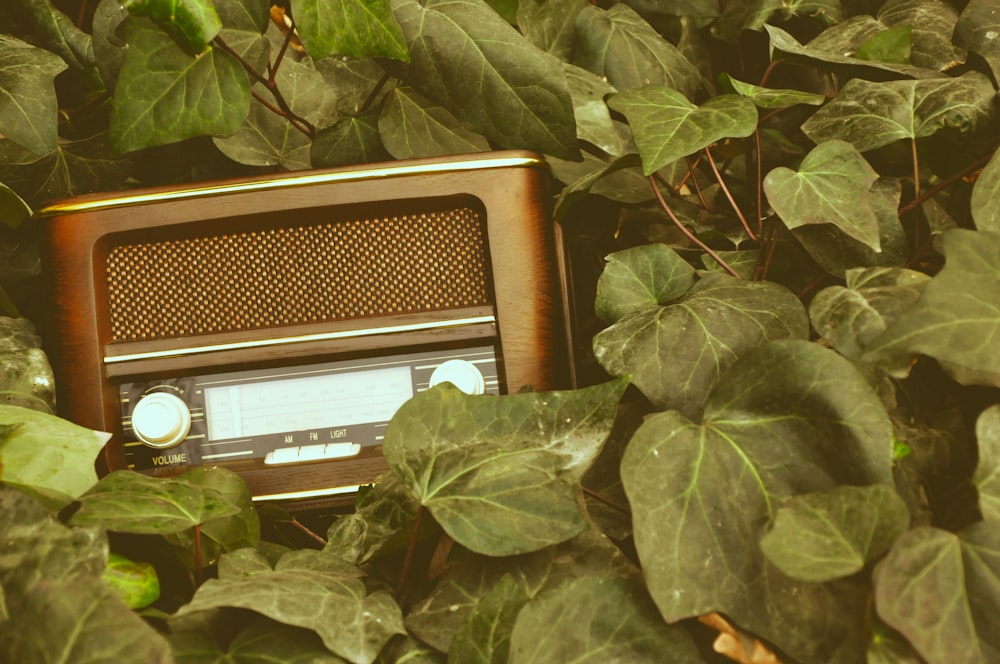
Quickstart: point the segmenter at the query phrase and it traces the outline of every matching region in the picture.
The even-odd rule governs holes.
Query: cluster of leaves
[[[91,432],[55,432],[57,419],[12,406],[1,414],[2,522],[12,553],[0,559],[0,639],[15,661],[47,660],[47,650],[143,661],[248,661],[280,652],[282,661],[705,661],[704,632],[720,628],[735,660],[771,655],[788,662],[991,662],[1000,657],[1000,313],[999,11],[994,0],[784,0],[655,2],[648,0],[294,0],[272,8],[267,0],[103,0],[74,22],[48,1],[17,0],[15,29],[0,45],[0,133],[0,209],[5,253],[18,258],[0,281],[32,273],[31,255],[19,253],[31,208],[45,200],[84,191],[279,168],[291,169],[502,148],[529,148],[546,154],[561,188],[553,207],[569,238],[580,299],[579,337],[594,345],[580,362],[583,375],[614,378],[574,392],[472,398],[444,386],[419,395],[396,413],[384,450],[392,470],[311,548],[261,540],[259,516],[237,476],[215,468],[156,482],[130,472],[68,480],[47,472],[89,467],[97,441]],[[137,614],[107,589],[140,579],[135,608],[151,597],[149,568],[109,556],[115,553],[157,551],[163,597]],[[81,453],[61,464],[28,466],[30,445]]]

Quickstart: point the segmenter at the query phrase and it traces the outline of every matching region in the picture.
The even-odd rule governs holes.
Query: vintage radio
[[[159,188],[74,198],[40,210],[44,266],[55,300],[47,347],[57,375],[59,413],[81,425],[114,433],[104,455],[109,469],[130,468],[153,475],[173,475],[201,465],[221,465],[242,474],[256,499],[294,499],[350,493],[386,469],[380,445],[387,421],[406,399],[440,381],[450,381],[469,393],[515,392],[526,386],[541,390],[568,387],[573,383],[559,246],[547,209],[547,171],[540,157],[526,152],[496,152],[454,158],[396,162],[345,169],[318,170],[176,188]]]

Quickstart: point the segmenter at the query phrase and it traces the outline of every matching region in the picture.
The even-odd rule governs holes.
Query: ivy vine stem
[[[972,163],[941,181],[932,187],[928,189],[898,210],[898,215],[901,216],[918,206],[955,182],[984,167],[990,160],[994,153],[989,153]]]
[[[751,241],[757,241],[758,237],[751,228],[735,200],[715,162],[708,146],[704,150],[707,157],[708,162],[722,190],[748,236]]]
[[[605,497],[601,494],[585,486],[581,486],[584,494],[613,509],[625,515],[631,516],[631,510],[616,503]]]
[[[203,583],[202,554],[201,529],[200,523],[194,526],[194,548],[195,564],[194,566],[195,580],[196,587],[200,587]]]
[[[395,590],[396,596],[400,596],[406,585],[412,564],[422,520],[424,509],[423,505],[418,505],[410,538],[404,561],[402,566]]]
[[[665,199],[657,184],[654,175],[649,175],[648,179],[655,195],[662,208],[680,232],[692,242],[706,253],[721,267],[732,276],[738,279],[742,279],[741,275],[714,251],[684,226],[676,216]]]

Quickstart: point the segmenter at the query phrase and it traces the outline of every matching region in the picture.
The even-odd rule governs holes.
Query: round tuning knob
[[[132,430],[138,440],[152,448],[168,448],[177,445],[187,437],[191,424],[191,415],[186,403],[175,395],[163,392],[155,392],[140,399],[132,413]]]
[[[466,394],[475,395],[485,394],[485,380],[479,369],[473,364],[465,360],[453,359],[443,363],[434,370],[429,381],[430,388],[442,382],[450,382]]]

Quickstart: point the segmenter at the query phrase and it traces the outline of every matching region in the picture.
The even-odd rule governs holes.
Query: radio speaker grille
[[[131,342],[484,305],[489,303],[486,268],[487,252],[482,220],[478,211],[466,207],[317,224],[113,246],[107,257],[108,298],[113,342]]]

